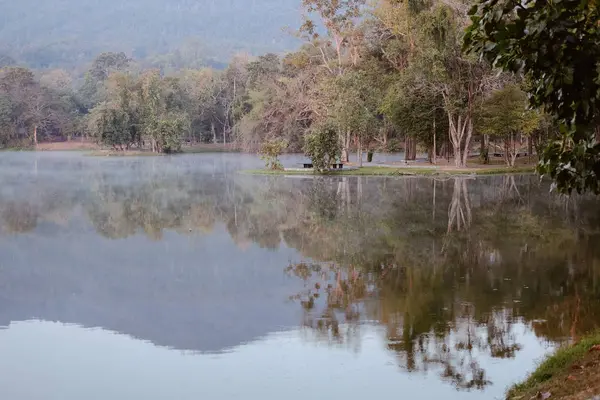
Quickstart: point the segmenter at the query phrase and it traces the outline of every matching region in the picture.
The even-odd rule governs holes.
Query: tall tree
[[[517,84],[508,84],[504,88],[494,91],[489,98],[484,101],[479,111],[478,128],[482,133],[498,138],[504,143],[504,147],[503,151],[504,159],[508,166],[514,167],[517,156],[521,152],[522,140],[523,135],[529,135],[539,126],[540,120],[540,116],[538,112],[527,108],[527,97]]]
[[[107,100],[102,102],[92,109],[88,117],[88,128],[90,135],[96,137],[98,141],[117,150],[126,150],[135,145],[141,145],[140,118],[140,109],[139,104],[136,100],[136,93],[138,89],[138,84],[135,78],[129,74],[117,72],[109,76],[106,83]]]
[[[304,22],[299,31],[301,37],[308,43],[318,49],[321,61],[321,66],[333,77],[339,77],[344,75],[348,69],[357,64],[359,55],[358,50],[361,35],[357,28],[358,19],[361,15],[366,2],[365,0],[303,0],[302,4],[307,14]],[[342,145],[342,162],[349,162],[349,152],[351,132],[340,127],[338,131],[340,141]],[[322,37],[318,32],[321,26],[325,28],[327,36]],[[318,16],[318,22],[313,21],[309,15]]]
[[[95,58],[86,74],[84,83],[80,90],[80,95],[86,107],[91,109],[97,104],[104,100],[105,93],[103,90],[105,87],[104,83],[112,73],[125,71],[131,63],[131,59],[121,52],[119,53],[108,52],[102,53]]]
[[[442,97],[445,111],[447,115],[449,131],[449,137],[453,150],[456,167],[466,167],[474,131],[473,121],[476,109],[482,100],[485,92],[491,88],[494,76],[486,65],[472,57],[464,56],[461,51],[461,45],[465,23],[465,15],[460,8],[453,8],[444,4],[435,4],[425,15],[426,19],[422,20],[422,27],[427,50],[424,55],[419,61],[419,69],[428,73],[427,80],[432,87],[439,92]]]

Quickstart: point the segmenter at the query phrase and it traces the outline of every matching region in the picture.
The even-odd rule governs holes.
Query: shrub
[[[306,137],[304,149],[306,155],[311,158],[315,171],[321,172],[327,169],[340,157],[341,151],[337,133],[331,125],[327,124],[316,127],[312,130],[310,134]]]
[[[287,142],[282,139],[272,139],[263,143],[260,150],[261,158],[265,163],[265,168],[272,170],[283,170],[283,167],[279,159],[279,157],[287,147]]]

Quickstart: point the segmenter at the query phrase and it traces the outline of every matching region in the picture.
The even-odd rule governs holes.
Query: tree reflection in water
[[[203,235],[222,225],[241,248],[253,243],[270,250],[285,245],[297,249],[306,260],[289,265],[288,272],[305,282],[305,291],[289,295],[304,308],[303,324],[313,340],[359,348],[362,323],[377,323],[385,329],[388,348],[396,354],[400,366],[408,371],[439,370],[442,377],[461,389],[481,389],[490,383],[477,358],[482,352],[496,358],[512,358],[521,349],[514,325],[521,322],[529,325],[538,336],[559,343],[600,326],[600,261],[598,201],[589,197],[565,198],[549,194],[549,187],[533,176],[440,179],[343,177],[296,179],[217,173],[199,178],[190,172],[174,175],[155,170],[133,169],[131,181],[122,182],[100,172],[90,171],[78,189],[58,191],[38,185],[23,188],[20,199],[0,191],[0,234],[13,235],[34,231],[40,222],[67,223],[69,219],[84,216],[102,236],[115,240],[140,233],[159,241],[166,229],[186,235]]]
[[[593,212],[595,200],[586,197],[566,199],[552,196],[531,177],[499,177],[501,185],[486,185],[468,178],[456,178],[450,181],[435,182],[434,201],[425,201],[420,181],[405,181],[383,218],[369,220],[369,226],[386,227],[373,232],[372,228],[360,226],[362,210],[357,209],[347,222],[349,236],[363,235],[363,243],[350,255],[346,245],[343,257],[329,258],[332,264],[295,264],[288,267],[288,272],[304,280],[307,290],[294,298],[300,300],[305,310],[304,324],[307,328],[318,331],[316,339],[339,343],[356,341],[353,335],[365,321],[376,321],[385,326],[389,349],[397,353],[399,364],[408,371],[439,369],[442,377],[461,389],[481,389],[491,383],[477,360],[477,354],[485,353],[495,358],[513,358],[521,348],[514,330],[515,322],[529,323],[538,335],[560,342],[600,326],[598,254],[593,244],[598,238],[597,216]],[[435,218],[442,215],[435,207],[448,206],[445,218]],[[337,246],[343,246],[347,236],[339,236]],[[425,204],[432,204],[433,210],[424,214]],[[313,259],[328,259],[309,253]],[[468,194],[471,185],[474,195]]]

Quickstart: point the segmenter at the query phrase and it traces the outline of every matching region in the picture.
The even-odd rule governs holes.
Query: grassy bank
[[[364,167],[354,170],[345,170],[329,171],[318,175],[364,176],[446,176],[469,175],[496,175],[516,173],[529,173],[534,172],[535,167],[531,166],[523,166],[514,168],[500,167],[479,168],[457,169],[444,168],[412,167],[401,167],[397,168],[385,167]],[[286,171],[261,169],[242,171],[246,173],[260,175],[303,175],[310,176],[315,174],[312,170],[300,171],[296,170],[292,171]]]
[[[529,376],[527,380],[514,386],[507,394],[507,399],[514,400],[526,400],[540,398],[581,400],[588,400],[600,395],[600,332],[599,332],[585,338],[573,345],[561,348],[553,355],[540,364],[538,368]]]

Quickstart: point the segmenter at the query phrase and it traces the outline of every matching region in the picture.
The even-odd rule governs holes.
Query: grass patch
[[[560,348],[555,353],[540,364],[537,368],[524,382],[514,385],[507,394],[507,399],[529,399],[539,393],[550,392],[553,398],[558,398],[559,393],[570,396],[577,396],[577,390],[587,387],[585,379],[591,379],[593,383],[600,383],[597,379],[600,375],[600,366],[591,358],[600,358],[600,352],[590,352],[591,348],[600,344],[600,331],[585,338],[573,345]],[[563,393],[569,386],[564,382],[579,380],[580,385],[572,385],[574,393]],[[586,370],[592,374],[580,374],[575,377],[573,370]]]
[[[353,176],[449,176],[472,175],[498,175],[520,173],[530,173],[536,171],[533,166],[510,168],[504,167],[500,167],[460,169],[454,169],[419,167],[421,168],[409,167],[392,168],[390,167],[363,167],[356,170],[333,170],[322,173],[315,174],[312,170],[302,171],[295,170],[293,171],[287,171],[260,169],[242,171],[245,173],[259,175],[302,175],[306,176],[317,175],[326,176],[330,175]]]
[[[14,147],[0,148],[0,151],[9,152],[18,152],[31,151],[35,151],[35,148],[32,146],[24,146],[20,147]]]

